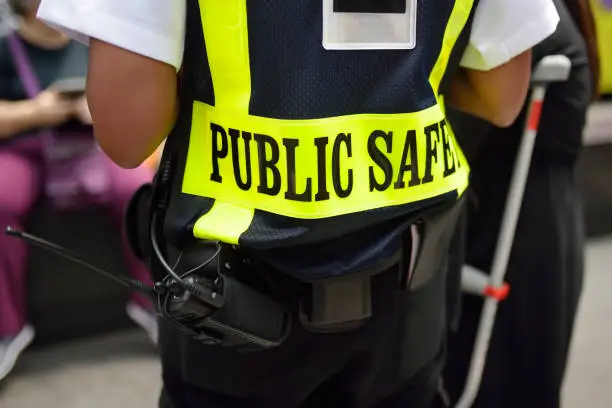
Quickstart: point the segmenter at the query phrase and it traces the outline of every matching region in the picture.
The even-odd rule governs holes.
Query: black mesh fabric
[[[417,47],[413,50],[326,51],[322,45],[322,26],[321,1],[306,0],[294,1],[290,8],[281,0],[267,0],[248,3],[249,45],[251,60],[252,90],[250,110],[254,115],[287,119],[304,119],[364,113],[392,113],[413,112],[433,105],[435,101],[427,79],[437,58],[452,2],[446,1],[419,2],[417,22]]]
[[[249,46],[251,69],[251,89],[250,114],[260,116],[284,119],[305,119],[364,113],[399,113],[419,111],[436,103],[428,79],[439,53],[444,33],[454,2],[446,0],[419,1],[417,24],[417,44],[414,50],[328,51],[322,47],[322,0],[294,0],[290,6],[283,0],[261,0],[248,3]],[[386,208],[322,220],[298,220],[257,210],[250,228],[240,238],[241,245],[257,250],[274,265],[299,277],[309,278],[340,274],[371,265],[387,258],[399,248],[399,237],[406,226],[425,211],[455,200],[457,194],[451,193],[423,202]],[[195,73],[194,99],[214,105],[214,92],[200,26],[196,34],[193,19],[188,33],[193,43],[191,49],[200,51],[200,69]],[[202,198],[183,195],[171,204],[169,218],[182,219],[182,225],[174,225],[175,229],[183,227],[186,219],[195,220],[209,208],[208,202],[203,208]],[[457,67],[462,52],[457,50],[448,68]],[[199,13],[197,0],[190,0],[188,13]],[[463,35],[469,35],[469,27]]]
[[[191,27],[195,24],[188,24],[188,28],[191,44],[185,44],[189,48],[189,52],[196,54],[184,62],[191,64],[188,75],[190,76],[188,81],[189,85],[194,87],[188,91],[192,98],[211,105],[215,105],[214,89],[212,81],[208,58],[205,47],[204,36],[201,27]],[[192,7],[189,12],[195,14],[199,13],[199,9],[197,5],[197,0],[190,3],[195,3],[196,8]],[[194,23],[199,22],[196,18]]]

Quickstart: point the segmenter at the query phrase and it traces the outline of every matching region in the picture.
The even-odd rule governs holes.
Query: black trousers
[[[182,338],[162,321],[160,342],[164,363],[164,388],[160,408],[254,407],[281,408],[304,407],[427,407],[435,394],[441,367],[444,311],[444,303],[440,301],[425,306],[426,300],[443,296],[445,288],[444,275],[441,270],[427,286],[412,292],[397,290],[397,272],[392,270],[373,278],[373,318],[360,329],[338,334],[317,334],[308,332],[296,322],[289,337],[282,346],[271,350],[244,354],[221,348],[206,346]],[[421,331],[416,336],[412,328],[417,328]]]
[[[500,304],[480,392],[474,408],[557,408],[561,406],[560,397],[575,316],[582,286],[584,237],[581,202],[572,164],[540,164],[536,162],[531,169],[516,236],[508,268],[507,279],[511,285],[510,297]],[[486,177],[496,177],[496,180],[476,179],[474,185],[479,194],[476,206],[471,206],[468,228],[468,262],[484,270],[490,267],[503,207],[507,185],[502,180],[508,177],[511,166],[498,164],[497,171]],[[455,402],[463,389],[481,310],[482,299],[464,295],[459,330],[449,337],[449,353],[445,375],[446,387]]]
[[[160,401],[160,408],[218,408],[232,407],[264,408],[332,407],[355,408],[428,408],[436,397],[445,353],[446,313],[446,254],[460,208],[459,204],[425,228],[428,232],[423,240],[413,279],[418,284],[410,290],[402,289],[398,282],[398,265],[372,278],[372,317],[360,328],[340,333],[327,334],[315,333],[305,330],[296,317],[288,337],[282,345],[270,350],[244,353],[213,346],[205,346],[184,337],[166,322],[160,322],[160,346],[162,354],[164,388]]]

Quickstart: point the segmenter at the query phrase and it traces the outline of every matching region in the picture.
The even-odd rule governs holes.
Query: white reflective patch
[[[405,7],[401,3],[399,9],[403,12],[398,12],[397,4],[390,8],[390,12],[342,12],[334,11],[343,8],[338,6],[339,0],[323,0],[323,47],[328,50],[338,50],[411,49],[415,48],[416,42],[417,0],[398,0],[405,1]]]

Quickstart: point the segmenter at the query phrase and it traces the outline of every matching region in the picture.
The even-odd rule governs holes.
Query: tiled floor
[[[160,369],[155,349],[143,332],[124,333],[83,343],[67,344],[47,349],[39,349],[29,352],[20,361],[17,369],[0,389],[0,408],[7,408],[151,408],[155,408],[160,386]]]

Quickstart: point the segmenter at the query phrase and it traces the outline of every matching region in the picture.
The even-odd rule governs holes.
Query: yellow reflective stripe
[[[254,214],[254,209],[249,209],[229,203],[216,201],[210,211],[198,219],[193,229],[194,236],[200,239],[217,240],[227,243],[234,244],[238,244],[239,237],[245,230],[245,224],[248,228],[253,218]]]
[[[446,27],[441,50],[429,78],[430,84],[436,96],[438,95],[440,85],[446,71],[451,54],[460,35],[467,23],[473,6],[474,0],[455,0],[452,12]]]
[[[285,216],[306,219],[316,219],[337,216],[371,209],[420,201],[465,188],[468,177],[468,168],[457,145],[440,106],[436,105],[418,112],[403,114],[365,114],[306,120],[282,120],[237,114],[196,101],[193,108],[191,147],[198,154],[192,159],[183,181],[183,192],[249,207]]]
[[[235,110],[244,114],[248,113],[251,93],[251,87],[246,0],[200,0],[200,10],[206,47],[214,90],[216,107]]]
[[[251,87],[246,0],[199,0],[202,24],[214,91],[216,107],[246,115],[248,114],[251,92]],[[240,206],[222,202],[216,199],[211,210],[197,221],[194,227],[194,236],[201,239],[212,239],[237,244],[241,234],[249,228],[254,216],[254,210]],[[197,161],[209,159],[199,158],[188,155],[186,170],[198,165]],[[189,152],[198,151],[193,136],[190,141]],[[191,170],[185,174],[194,174]]]

